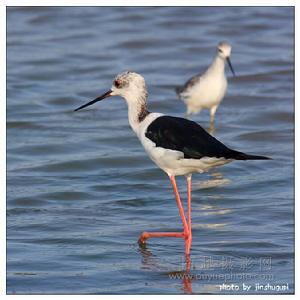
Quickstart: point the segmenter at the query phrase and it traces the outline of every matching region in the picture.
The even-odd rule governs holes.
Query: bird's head
[[[145,81],[143,77],[138,73],[132,72],[127,71],[119,74],[116,76],[111,87],[112,88],[99,97],[81,106],[74,111],[77,111],[91,105],[108,97],[113,96],[120,96],[124,98],[128,102],[141,101],[141,100],[145,101],[147,97],[147,90]]]
[[[232,65],[230,60],[231,50],[231,45],[228,43],[224,41],[218,44],[217,51],[217,55],[221,58],[225,60],[225,58],[227,62],[233,75],[235,76],[235,73]]]
[[[146,92],[147,91],[146,84],[144,78],[139,74],[134,72],[130,72],[129,71],[118,74],[113,81],[113,83],[111,88],[112,94],[110,95],[120,96],[126,99],[131,97],[136,94],[142,94]]]
[[[217,49],[219,57],[220,56],[225,59],[230,57],[231,53],[231,45],[227,42],[224,41],[219,43]]]

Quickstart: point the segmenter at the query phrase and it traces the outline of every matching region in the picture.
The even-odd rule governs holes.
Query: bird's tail
[[[182,86],[177,86],[176,88],[175,86],[175,90],[178,96],[179,95],[180,95],[183,89]]]
[[[234,151],[233,156],[234,159],[239,160],[267,160],[271,159],[271,158],[264,156],[255,155],[247,154],[242,152],[236,151]]]

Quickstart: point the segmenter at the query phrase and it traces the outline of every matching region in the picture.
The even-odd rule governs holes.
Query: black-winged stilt
[[[227,42],[221,42],[218,44],[216,56],[204,74],[198,74],[189,79],[184,86],[176,89],[178,95],[187,106],[187,110],[186,115],[194,114],[199,112],[203,109],[210,109],[210,120],[212,124],[214,121],[216,111],[222,100],[227,90],[227,81],[225,73],[225,61],[226,59],[234,76],[235,74],[230,60],[231,46]]]
[[[106,98],[112,96],[121,96],[126,100],[128,107],[128,114],[129,124],[141,142],[151,159],[169,176],[174,192],[183,226],[183,232],[143,232],[139,239],[139,243],[145,243],[146,239],[156,237],[179,237],[185,239],[185,253],[189,256],[192,240],[191,209],[191,199],[192,173],[197,172],[201,173],[209,170],[210,168],[223,165],[234,160],[257,160],[270,159],[266,157],[247,154],[230,149],[208,133],[198,124],[183,118],[169,116],[158,113],[152,113],[147,110],[147,90],[144,78],[139,74],[132,72],[125,72],[118,75],[114,80],[111,89],[101,96],[79,107],[75,111],[79,110]],[[187,188],[188,192],[187,207],[187,219],[183,207],[177,187],[175,177],[179,175],[185,175],[187,179]]]

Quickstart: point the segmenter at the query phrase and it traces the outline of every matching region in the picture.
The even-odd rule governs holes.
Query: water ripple
[[[7,294],[177,294],[190,293],[219,294],[218,286],[225,280],[194,280],[170,279],[170,275],[179,275],[189,272],[184,259],[184,245],[182,239],[152,239],[143,247],[138,247],[137,240],[142,231],[180,231],[182,227],[173,193],[167,176],[160,171],[146,155],[128,125],[126,103],[119,98],[109,99],[79,113],[73,113],[75,108],[110,88],[112,79],[119,71],[134,70],[145,75],[149,90],[149,110],[183,116],[185,111],[184,104],[176,98],[175,89],[191,76],[204,70],[211,62],[217,43],[226,39],[233,45],[232,60],[237,74],[234,78],[228,74],[228,92],[216,115],[215,136],[229,146],[247,152],[271,156],[273,160],[266,162],[235,162],[206,174],[194,175],[192,210],[193,236],[191,273],[195,275],[208,274],[227,275],[229,270],[216,263],[233,260],[231,274],[241,273],[240,265],[247,257],[253,262],[252,269],[243,271],[253,275],[260,275],[261,260],[273,267],[266,273],[274,275],[273,284],[289,282],[291,294],[294,288],[294,189],[294,41],[293,8],[287,7],[8,7],[7,14]],[[209,129],[209,113],[204,111],[191,118]],[[183,202],[186,206],[186,183],[184,178],[177,178]],[[214,263],[209,270],[202,267],[209,262]],[[256,279],[249,279],[246,284],[254,284]]]

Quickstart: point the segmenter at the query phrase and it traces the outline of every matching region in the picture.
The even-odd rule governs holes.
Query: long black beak
[[[110,90],[108,91],[101,96],[81,106],[74,110],[75,111],[81,110],[82,109],[93,104],[106,98],[111,96],[112,91]]]
[[[229,57],[226,58],[226,59],[230,68],[230,69],[232,73],[234,77],[235,75],[235,73],[232,65]]]

